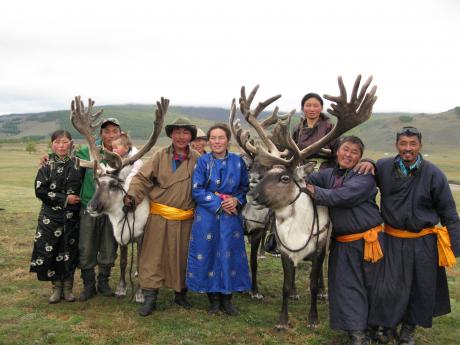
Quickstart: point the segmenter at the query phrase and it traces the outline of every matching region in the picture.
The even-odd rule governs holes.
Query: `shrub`
[[[36,152],[36,142],[32,141],[28,141],[25,146],[25,149],[30,155],[32,152]]]
[[[406,123],[412,122],[415,119],[411,116],[405,115],[401,116],[400,115],[399,119],[401,122]]]

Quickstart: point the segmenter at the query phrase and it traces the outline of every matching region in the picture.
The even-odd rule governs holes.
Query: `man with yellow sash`
[[[196,138],[197,129],[187,118],[179,118],[165,127],[166,134],[172,139],[172,146],[159,150],[146,162],[137,175],[133,178],[125,200],[125,205],[132,208],[143,200],[144,196],[148,195],[151,202],[150,215],[145,228],[141,254],[139,261],[139,281],[145,297],[145,301],[138,311],[141,316],[146,316],[151,314],[155,308],[159,288],[164,286],[173,289],[175,293],[175,303],[187,309],[191,307],[186,298],[186,288],[185,281],[189,242],[195,204],[192,198],[192,177],[195,164],[199,156],[197,152],[189,148],[190,141]]]
[[[414,333],[417,325],[427,328],[431,327],[433,317],[450,313],[449,294],[445,266],[452,266],[455,262],[455,256],[460,255],[460,223],[453,197],[445,175],[434,165],[422,157],[420,150],[422,146],[421,134],[415,127],[404,127],[396,134],[396,148],[398,152],[397,157],[381,159],[376,164],[377,183],[381,193],[381,210],[385,225],[384,245],[385,249],[384,265],[379,269],[378,280],[372,311],[369,318],[370,323],[386,327],[390,330],[401,324],[399,335],[398,344],[415,344]]]
[[[337,151],[337,167],[323,169],[316,173],[310,175],[307,190],[317,204],[328,206],[330,218],[333,226],[331,247],[328,270],[330,321],[331,328],[344,330],[348,332],[350,344],[357,345],[371,344],[367,334],[369,309],[372,297],[376,268],[382,264],[383,251],[380,245],[383,237],[382,228],[382,219],[375,199],[377,192],[375,179],[373,175],[358,174],[352,170],[361,159],[364,149],[364,145],[360,139],[354,136],[342,138]]]

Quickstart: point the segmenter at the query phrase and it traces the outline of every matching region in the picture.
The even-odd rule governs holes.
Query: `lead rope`
[[[121,244],[127,246],[131,243],[131,260],[129,272],[129,278],[132,291],[131,294],[130,302],[134,301],[135,294],[134,283],[132,279],[132,273],[134,258],[134,238],[135,216],[135,211],[132,212],[133,216],[133,221],[131,226],[128,220],[128,215],[129,211],[126,209],[124,209],[123,223],[121,233]],[[123,235],[126,224],[129,232],[129,239],[127,243],[123,243]],[[128,195],[126,191],[120,183],[119,187],[125,195]]]

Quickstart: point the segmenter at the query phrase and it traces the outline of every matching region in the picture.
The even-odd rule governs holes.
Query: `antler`
[[[105,151],[104,158],[110,166],[116,170],[120,170],[125,166],[131,164],[137,160],[142,158],[155,144],[162,130],[165,116],[168,110],[170,100],[162,97],[161,96],[161,100],[156,102],[157,106],[155,113],[155,118],[153,124],[153,130],[146,144],[136,153],[132,156],[127,158],[122,159],[118,154],[109,151]]]
[[[378,86],[373,86],[370,92],[366,92],[373,78],[371,75],[364,84],[358,94],[359,87],[362,75],[358,75],[355,81],[350,102],[347,101],[347,93],[341,76],[337,77],[340,91],[340,96],[334,96],[324,95],[324,98],[334,103],[330,105],[332,109],[328,109],[329,113],[337,118],[337,122],[331,131],[319,140],[300,151],[291,138],[289,147],[293,150],[296,162],[301,161],[307,157],[319,151],[324,145],[337,138],[342,134],[368,120],[372,112],[372,108],[377,99],[376,92]]]
[[[85,138],[88,143],[90,156],[90,161],[79,160],[79,164],[84,167],[90,168],[94,168],[94,162],[100,162],[100,157],[93,134],[94,130],[99,127],[101,122],[99,118],[103,111],[102,109],[93,114],[92,113],[92,109],[95,102],[90,97],[88,100],[88,106],[86,110],[82,101],[81,100],[80,96],[76,96],[74,100],[72,100],[71,105],[70,119],[75,129]]]

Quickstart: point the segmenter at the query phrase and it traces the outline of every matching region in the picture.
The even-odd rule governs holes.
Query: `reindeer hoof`
[[[140,289],[136,292],[135,297],[135,302],[138,303],[143,304],[145,299],[144,294],[143,294],[141,289]]]
[[[300,295],[297,293],[292,293],[294,294],[290,294],[289,297],[291,300],[296,301],[300,300]]]
[[[127,293],[127,289],[126,287],[122,287],[118,286],[115,292],[115,296],[119,298],[121,298],[125,297]]]
[[[259,292],[255,293],[251,291],[250,293],[249,291],[249,294],[252,300],[257,300],[259,301],[264,299],[264,296],[260,293]]]
[[[324,293],[319,293],[318,295],[318,299],[322,301],[328,301],[328,296],[327,292],[322,292]]]
[[[258,255],[257,259],[266,259],[266,256],[264,255]]]
[[[274,332],[281,333],[285,333],[287,332],[289,327],[288,326],[287,324],[277,324],[274,329],[276,331]]]
[[[308,324],[308,328],[313,329],[315,329],[319,327],[319,322],[317,321],[312,322],[311,320]]]

